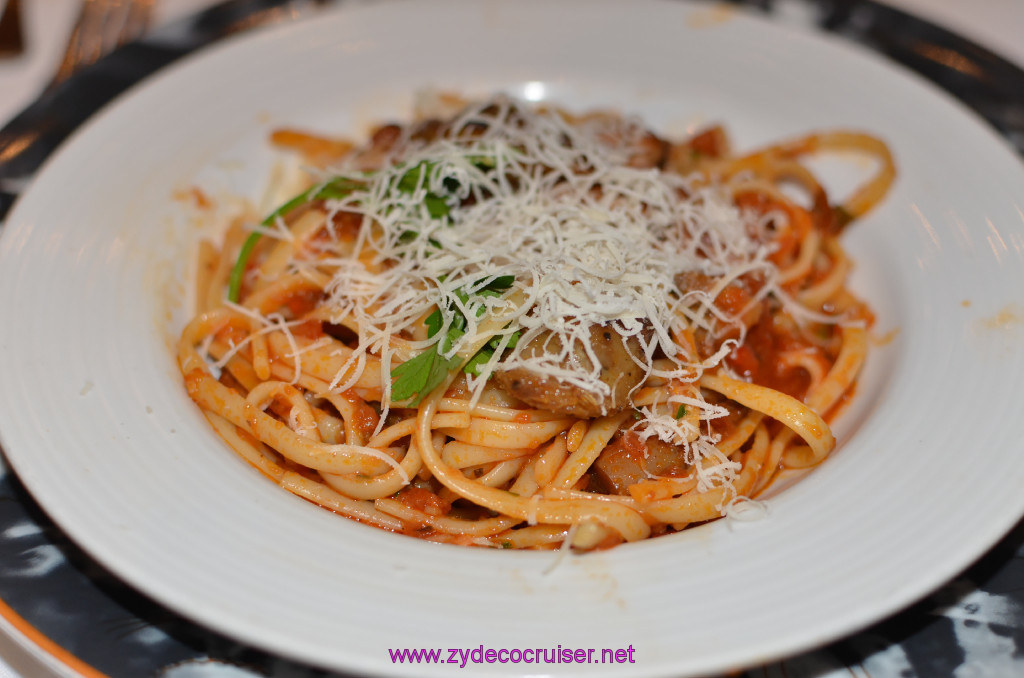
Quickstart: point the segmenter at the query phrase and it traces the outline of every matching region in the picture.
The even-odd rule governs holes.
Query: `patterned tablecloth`
[[[260,676],[307,678],[328,675],[240,644],[190,623],[122,583],[77,548],[42,512],[9,469],[0,460],[0,618],[27,635],[36,655],[49,655],[57,674],[105,674],[114,677],[161,676]],[[840,642],[775,664],[750,670],[744,676],[769,677],[870,675],[876,678],[951,676],[1024,676],[1024,521],[966,572],[916,605]],[[739,3],[782,21],[841,34],[927,76],[975,109],[1024,154],[1024,71],[999,56],[925,21],[867,0],[753,0]],[[966,59],[971,69],[957,68]]]

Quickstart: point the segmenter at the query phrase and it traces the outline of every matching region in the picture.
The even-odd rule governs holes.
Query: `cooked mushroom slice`
[[[591,348],[600,366],[599,379],[611,388],[610,394],[598,394],[564,382],[556,378],[539,374],[526,368],[517,368],[497,373],[496,379],[501,386],[515,397],[534,407],[581,418],[592,418],[619,411],[628,407],[630,392],[643,381],[645,373],[632,356],[639,358],[643,355],[641,337],[636,335],[625,337],[613,326],[593,326],[590,335]],[[524,349],[523,357],[534,357],[544,352],[559,353],[562,347],[559,337],[550,332],[536,336]],[[577,347],[560,363],[564,367],[587,371],[593,370],[593,364],[582,347]],[[653,331],[645,329],[643,341],[647,344],[653,335]]]

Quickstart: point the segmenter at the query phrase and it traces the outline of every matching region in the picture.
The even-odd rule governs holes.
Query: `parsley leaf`
[[[285,202],[261,221],[261,226],[271,226],[277,218],[285,216],[299,207],[318,200],[343,199],[360,190],[366,190],[366,182],[345,177],[337,177],[327,182],[314,186]],[[252,253],[262,234],[258,231],[250,234],[244,243],[229,276],[228,287],[228,299],[234,302],[238,302],[245,270]],[[394,189],[404,194],[412,194],[425,178],[437,166],[436,162],[423,161],[406,171],[393,185]],[[425,196],[423,203],[431,217],[437,219],[449,217],[450,211],[446,197],[429,191]],[[445,180],[445,187],[451,194],[460,187],[452,180]],[[417,233],[408,231],[400,236],[400,240],[405,241],[412,239]],[[368,178],[374,172],[366,172]]]
[[[687,415],[687,408],[685,404],[681,404],[675,415],[675,419],[681,419]]]
[[[493,350],[485,346],[472,357],[466,364],[462,370],[477,377],[481,372],[482,367],[490,361],[494,354]]]
[[[467,318],[453,303],[448,309],[453,313],[447,335],[424,352],[392,370],[392,401],[401,402],[415,398],[409,404],[418,405],[426,395],[443,382],[450,372],[458,368],[460,361],[456,356],[446,360],[441,354],[447,352],[464,333],[467,325]],[[489,362],[500,345],[502,336],[495,336],[466,362],[463,372],[479,376],[482,366]],[[473,295],[485,297],[501,297],[513,284],[515,279],[513,275],[496,276],[478,289],[473,291]],[[439,308],[423,320],[428,330],[428,337],[434,337],[442,330],[444,318]],[[471,296],[463,289],[456,289],[453,294],[465,305],[469,305]],[[517,330],[508,341],[507,348],[514,348],[521,334]],[[478,318],[486,312],[486,306],[480,305],[475,312]],[[471,290],[475,285],[468,285]]]
[[[428,329],[428,337],[432,337],[440,331],[443,323],[443,319],[440,310],[437,309],[427,317],[424,322]]]
[[[457,368],[461,360],[457,355],[447,359],[439,355],[436,344],[426,351],[394,368],[391,373],[395,380],[392,386],[392,400],[396,402],[411,401],[407,404],[416,406],[432,391],[443,382],[451,371]]]
[[[458,368],[461,358],[456,354],[447,359],[440,353],[449,348],[463,333],[461,329],[451,328],[446,337],[432,346],[422,353],[392,369],[391,376],[394,380],[392,386],[391,397],[393,402],[402,402],[409,401],[409,405],[416,406],[431,392],[445,381],[449,373]]]
[[[413,194],[420,186],[425,185],[427,177],[437,168],[438,162],[422,161],[403,174],[393,186],[400,193]],[[424,198],[423,204],[432,218],[437,219],[448,217],[450,213],[450,207],[445,196],[428,190]],[[454,193],[459,187],[458,183],[451,179],[447,179],[443,182],[446,190],[449,194]]]
[[[277,218],[285,216],[300,206],[319,200],[346,198],[356,191],[366,190],[367,185],[364,181],[342,177],[337,177],[327,182],[317,185],[301,193],[278,207],[261,222],[262,226],[271,226]],[[244,243],[229,276],[227,298],[233,302],[238,302],[245,270],[252,253],[262,234],[258,232],[252,232]],[[424,197],[423,204],[432,219],[449,218],[451,210],[447,197],[456,194],[461,184],[453,177],[446,177],[441,181],[447,196],[429,190]],[[425,184],[428,177],[438,166],[439,162],[423,160],[410,168],[388,187],[402,193],[411,194],[419,187]],[[485,172],[496,168],[496,161],[491,157],[474,155],[468,158],[477,167]],[[511,276],[502,276],[489,284],[483,289],[484,294],[501,290],[500,280],[510,279],[503,289],[507,289],[511,284]],[[399,236],[400,242],[407,242],[416,236],[416,231],[406,231]],[[364,173],[368,178],[376,172],[369,171]],[[439,246],[437,242],[431,241],[432,245]]]
[[[356,190],[366,188],[364,183],[344,177],[338,177],[328,182],[312,187],[287,201],[262,220],[260,225],[266,227],[271,226],[277,218],[285,216],[297,208],[315,200],[340,199],[347,197]],[[228,299],[233,302],[239,302],[241,286],[247,264],[252,252],[262,235],[260,231],[255,231],[245,240],[229,276],[228,285]]]
[[[464,372],[477,376],[480,375],[482,366],[488,363],[499,348],[503,338],[502,335],[495,335],[492,339],[471,358],[464,367]],[[521,332],[517,330],[510,337],[505,349],[510,349],[516,346],[521,335]]]

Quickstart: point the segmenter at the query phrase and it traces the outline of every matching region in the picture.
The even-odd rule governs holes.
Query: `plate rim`
[[[68,142],[46,167],[43,171],[44,172],[53,164],[57,164],[65,161],[61,160],[63,154],[69,147],[74,148],[73,144],[77,144],[79,139],[84,135],[88,135],[97,119],[109,115],[112,110],[116,111],[121,109],[115,107],[120,106],[125,99],[122,98],[106,109],[95,118],[91,120],[89,124],[71,139]],[[991,541],[990,546],[996,542],[1003,535],[1013,527],[1019,519],[1021,515],[1016,515],[1011,522],[1008,518],[1007,520],[1008,524],[1004,526],[997,527],[993,526],[992,533],[996,536],[989,535]],[[9,225],[23,218],[19,211],[22,201],[15,205],[8,222]],[[9,233],[5,233],[2,241],[0,241],[0,256],[3,256],[10,240]],[[100,562],[106,564],[108,562],[106,558],[92,552],[87,544],[82,544],[83,548]],[[953,570],[948,576],[953,576],[969,564],[969,562],[965,562],[953,567],[951,564],[949,569]],[[912,595],[914,601],[929,592],[934,586],[928,585],[921,588],[926,589]],[[4,444],[5,449],[9,449],[6,443],[6,431],[9,427],[0,428],[0,443]],[[196,55],[195,60],[199,61],[209,58],[209,53],[205,52]],[[226,50],[234,49],[233,45],[224,44],[216,47],[217,50]],[[17,459],[11,459],[12,466],[18,471],[20,477],[22,477],[22,471],[18,467]],[[143,83],[142,87],[158,87],[159,79],[156,83],[152,82]],[[162,75],[161,77],[178,77],[173,74],[181,71],[175,70]],[[342,7],[337,10],[339,14],[352,11],[351,8]],[[241,41],[248,42],[256,36],[247,36],[239,39]],[[380,666],[372,667],[358,667],[363,670],[370,669],[380,670]],[[126,96],[129,98],[135,94],[139,90],[133,90]],[[29,481],[25,483],[33,493],[35,496],[35,492],[29,485]],[[276,36],[277,32],[272,29],[264,35],[269,35],[272,31]],[[188,64],[183,63],[180,68],[189,68]],[[165,604],[169,604],[161,597],[156,597]],[[864,619],[863,624],[869,623],[872,620]],[[178,609],[175,605],[167,605],[171,608]],[[866,612],[864,617],[869,617],[872,615]],[[30,188],[27,194],[32,195],[32,189]],[[299,29],[291,26],[288,29],[298,30]],[[372,10],[374,6],[370,6],[366,9]],[[49,511],[45,505],[43,507],[49,514]],[[454,6],[455,3],[444,3]],[[114,570],[120,574],[120,570],[116,569]],[[54,521],[61,525],[59,520]],[[178,69],[176,65],[171,68]],[[1024,501],[1022,501],[1022,507],[1024,507]],[[9,227],[6,231],[11,232]],[[981,552],[975,555],[980,556]],[[948,577],[943,578],[944,582]],[[987,124],[984,128],[988,129]],[[972,113],[970,117],[974,117]],[[1005,147],[1007,151],[1009,147]],[[396,675],[402,671],[398,671]]]

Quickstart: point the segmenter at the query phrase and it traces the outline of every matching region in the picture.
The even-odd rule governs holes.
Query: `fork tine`
[[[95,52],[89,53],[89,63],[94,62],[102,55],[115,48],[117,37],[122,28],[124,17],[123,4],[117,0],[105,0],[99,3],[105,7],[99,7],[97,11],[101,22],[96,39]]]
[[[151,18],[153,6],[153,0],[129,0],[128,14],[125,24],[123,35],[130,36],[128,40],[122,40],[121,44],[135,39],[145,33],[149,26]]]
[[[108,8],[107,18],[108,22],[104,32],[103,54],[109,53],[118,47],[134,40],[144,34],[148,27],[152,0],[114,0],[112,6]]]
[[[81,9],[59,69],[50,84],[50,88],[64,80],[79,68],[92,64],[116,48],[141,36],[148,29],[153,0],[83,0]]]
[[[66,79],[83,64],[96,60],[96,55],[101,51],[100,40],[102,28],[103,17],[107,10],[108,0],[83,0],[79,13],[69,38],[67,46],[60,65],[50,85],[50,87]]]

